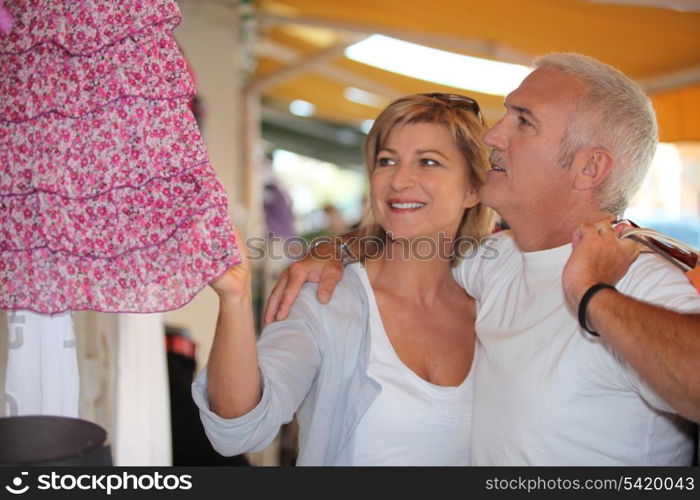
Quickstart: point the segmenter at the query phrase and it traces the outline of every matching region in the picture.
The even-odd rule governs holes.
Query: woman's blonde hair
[[[486,128],[476,101],[464,96],[434,93],[410,95],[397,99],[384,109],[376,119],[364,143],[364,154],[365,166],[370,179],[375,169],[377,157],[389,135],[394,128],[413,123],[434,123],[446,126],[455,144],[465,158],[468,170],[468,178],[473,188],[479,190],[485,181],[486,174],[489,169],[488,151],[482,141]],[[496,213],[480,203],[473,207],[466,209],[456,235],[453,247],[452,265],[465,256],[466,251],[462,243],[466,240],[476,243],[493,231],[496,221]],[[359,230],[360,238],[372,239],[382,246],[386,240],[386,233],[377,222],[369,203],[360,223]],[[365,260],[368,256],[365,251],[364,245],[360,245],[360,261]]]

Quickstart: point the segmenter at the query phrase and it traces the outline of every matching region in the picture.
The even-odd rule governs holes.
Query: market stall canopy
[[[432,0],[362,0],[342,1],[296,0],[261,0],[253,3],[256,38],[252,42],[257,63],[249,85],[261,92],[265,106],[263,116],[283,116],[293,101],[312,103],[314,118],[358,130],[392,99],[403,94],[435,91],[465,93],[478,99],[491,124],[501,114],[503,96],[477,92],[400,75],[346,58],[346,48],[375,33],[465,55],[513,63],[528,65],[535,56],[555,51],[571,51],[590,55],[617,67],[641,83],[654,99],[660,122],[661,139],[665,141],[700,140],[700,0]]]

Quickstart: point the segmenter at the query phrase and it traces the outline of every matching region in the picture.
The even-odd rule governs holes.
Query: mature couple
[[[209,440],[223,455],[265,448],[296,411],[300,429],[299,465],[686,465],[692,462],[695,430],[689,420],[700,420],[700,296],[680,271],[655,254],[641,254],[633,241],[618,238],[625,228],[611,224],[624,210],[648,169],[657,141],[656,119],[647,97],[636,84],[616,70],[588,57],[555,53],[538,60],[536,70],[505,100],[505,116],[486,132],[476,103],[467,97],[439,94],[409,96],[395,101],[380,114],[366,140],[365,158],[370,180],[370,209],[362,222],[360,236],[380,236],[385,251],[343,267],[337,259],[305,260],[284,273],[269,303],[265,329],[257,346],[252,317],[249,263],[233,267],[211,284],[220,297],[220,312],[209,364],[192,387]],[[390,258],[406,242],[428,237],[449,244],[460,236],[483,237],[493,228],[493,209],[507,221],[512,230],[494,234],[488,253],[462,260],[456,247],[454,259]],[[320,284],[300,286],[307,278]]]

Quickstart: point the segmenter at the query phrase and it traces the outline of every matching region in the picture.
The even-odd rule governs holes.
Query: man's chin
[[[497,190],[494,186],[490,186],[487,182],[479,191],[479,198],[481,203],[486,206],[498,211],[498,201],[499,197],[497,191]]]

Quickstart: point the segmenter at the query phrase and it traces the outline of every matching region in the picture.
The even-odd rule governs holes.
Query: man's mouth
[[[506,173],[507,172],[506,170],[501,164],[500,158],[493,152],[490,155],[489,160],[491,168],[494,171]]]

